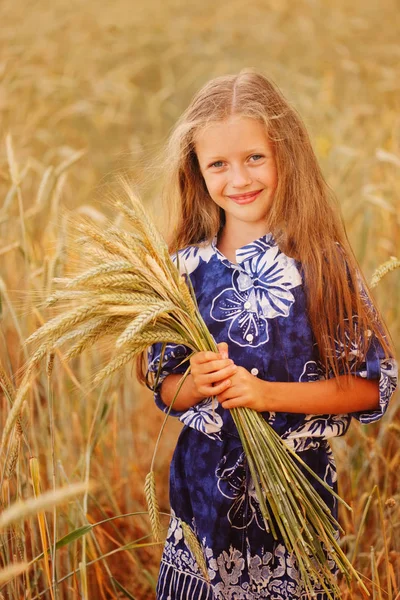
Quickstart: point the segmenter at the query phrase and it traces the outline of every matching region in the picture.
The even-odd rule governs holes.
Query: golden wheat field
[[[251,66],[272,78],[304,117],[326,178],[340,202],[347,231],[357,258],[368,280],[379,266],[400,254],[400,53],[397,0],[301,0],[205,1],[159,0],[97,0],[2,0],[0,36],[0,335],[1,423],[4,427],[30,351],[23,341],[53,314],[40,303],[53,289],[53,279],[66,276],[83,258],[69,246],[70,217],[85,216],[101,227],[113,215],[107,199],[118,192],[117,176],[123,175],[135,184],[162,227],[162,208],[158,203],[160,189],[159,152],[171,128],[197,89],[210,78]],[[68,362],[58,350],[50,377],[44,360],[1,457],[1,534],[0,599],[58,600],[126,598],[153,599],[161,550],[152,537],[142,490],[163,416],[153,405],[151,394],[137,383],[131,365],[97,388],[92,385],[95,374],[108,358],[110,349],[104,343]],[[335,440],[334,448],[339,470],[340,493],[352,507],[352,514],[342,509],[341,520],[346,532],[341,543],[356,568],[361,572],[373,600],[400,600],[400,408],[398,392],[381,423],[366,427],[354,422],[346,436]],[[373,291],[399,352],[400,348],[400,269],[385,273]],[[168,466],[180,426],[170,418],[161,440],[154,469],[164,530],[168,522]],[[343,588],[343,599],[366,598],[355,586],[351,592]]]

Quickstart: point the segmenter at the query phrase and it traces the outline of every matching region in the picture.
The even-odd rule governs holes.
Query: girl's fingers
[[[216,387],[218,385],[225,382],[229,378],[234,376],[237,370],[237,366],[233,364],[217,372],[205,375],[200,374],[192,372],[193,381],[198,393],[208,396],[217,394]],[[226,390],[226,386],[222,388]]]
[[[220,359],[221,357],[219,353],[215,353],[210,351],[205,351],[201,352],[194,353],[190,360],[191,364],[199,364],[207,363],[214,360]]]
[[[217,396],[226,390],[231,384],[231,380],[229,379],[225,379],[225,380],[215,385],[211,386],[202,386],[199,388],[199,392],[201,392],[204,396],[205,397]]]
[[[204,380],[204,384],[210,384],[220,382],[226,379],[231,376],[237,371],[237,366],[234,364],[232,364],[215,372],[200,376]]]
[[[226,342],[222,342],[218,344],[217,345],[222,358],[228,358],[228,346]]]
[[[245,405],[239,400],[226,400],[221,402],[220,401],[221,406],[225,409],[230,409],[242,407]]]
[[[218,359],[201,363],[191,362],[191,367],[192,375],[194,371],[199,374],[204,374],[202,375],[208,374],[219,371],[235,363],[230,359]]]
[[[222,404],[227,401],[230,400],[235,397],[232,388],[231,390],[229,385],[223,391],[218,394],[218,396],[217,400]]]
[[[228,353],[228,348],[227,343],[223,342],[217,345],[220,351],[218,353],[210,351],[206,351],[198,352],[192,355],[190,362],[196,364],[201,364],[208,363],[212,361],[229,360]]]

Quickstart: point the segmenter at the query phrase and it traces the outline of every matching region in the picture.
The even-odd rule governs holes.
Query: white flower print
[[[276,247],[276,243],[271,233],[269,233],[257,240],[241,248],[236,251],[236,258],[239,263],[243,263],[249,261],[256,256],[261,253],[265,252],[272,247]]]
[[[241,284],[240,272],[236,269],[232,276],[232,281],[233,287],[226,289],[222,292],[213,300],[210,312],[211,317],[216,321],[231,321],[228,332],[228,336],[232,341],[241,346],[251,346],[256,347],[268,341],[268,337],[267,322],[264,316],[258,312],[254,291],[250,286],[245,290]]]
[[[337,481],[337,474],[336,465],[332,448],[331,448],[327,442],[326,447],[326,451],[328,459],[328,464],[326,467],[325,472],[322,478],[329,485],[331,485]],[[335,503],[336,505],[336,498]]]
[[[186,425],[191,427],[203,433],[212,439],[220,439],[219,433],[221,430],[223,424],[223,420],[221,416],[217,411],[218,407],[218,403],[210,397],[205,399],[182,414],[179,419]]]
[[[299,379],[300,382],[308,382],[317,381],[325,379],[324,373],[322,368],[320,364],[315,361],[307,361],[304,365],[304,367]]]
[[[264,553],[253,555],[250,551],[245,555],[237,548],[232,545],[227,549],[215,555],[204,537],[201,543],[208,567],[208,572],[210,579],[210,586],[200,598],[209,600],[213,599],[218,600],[288,600],[303,597],[304,591],[295,557],[285,549],[284,545],[280,543]],[[183,600],[187,597],[184,590],[190,590],[198,589],[198,581],[203,579],[194,556],[185,543],[180,522],[173,512],[162,559],[161,570],[165,578],[175,581],[184,573],[186,582],[185,588],[177,592],[176,598]],[[317,599],[326,598],[317,584],[315,590]],[[246,569],[248,569],[249,581],[241,581]],[[336,571],[335,566],[328,556],[328,562],[332,571]]]
[[[161,380],[163,373],[169,374],[170,365],[176,363],[180,358],[182,362],[188,357],[188,350],[183,344],[166,344],[163,356],[161,375]],[[160,362],[161,350],[162,344],[156,345],[149,347],[148,356],[149,364],[148,369],[153,372],[157,372]]]
[[[254,520],[259,528],[265,530],[265,524],[252,478],[247,477],[246,468],[246,462],[244,453],[239,447],[225,455],[218,465],[216,471],[218,489],[224,497],[234,500],[233,501],[227,513],[227,517],[232,527],[236,529],[246,529],[250,524]]]
[[[269,340],[267,320],[279,317],[288,317],[295,299],[290,289],[301,284],[301,278],[294,261],[281,253],[276,246],[272,246],[246,262],[246,271],[235,269],[232,275],[232,287],[224,290],[213,300],[210,312],[210,316],[216,321],[231,321],[228,332],[228,337],[237,344],[243,347],[247,346],[256,347],[265,343]]]
[[[398,370],[397,363],[393,360],[388,359],[386,360],[382,360],[380,364],[381,371],[381,375],[379,383],[379,387],[381,400],[384,404],[386,406],[394,392],[397,386],[398,374]]]
[[[178,252],[178,260],[176,253],[172,255],[172,259],[175,264],[179,263],[179,270],[182,275],[187,274],[189,275],[196,270],[201,260],[208,262],[214,253],[211,246],[209,243],[208,245],[190,246]]]
[[[306,415],[303,424],[296,429],[287,431],[281,436],[288,445],[297,452],[305,451],[312,448],[316,448],[320,445],[325,443],[327,439],[344,435],[348,428],[350,423],[350,416],[345,414],[340,414],[336,415]]]
[[[231,546],[228,553],[224,551],[222,553],[217,559],[217,563],[219,568],[219,572],[222,580],[226,583],[233,584],[237,584],[245,565],[245,561],[239,550],[235,549]]]
[[[229,552],[223,551],[216,560],[220,582],[212,585],[214,595],[217,600],[264,600],[268,599],[281,600],[287,600],[300,597],[303,590],[300,576],[294,556],[289,554],[282,544],[278,544],[272,552],[268,551],[261,556],[248,554],[247,559],[249,574],[249,582],[240,583],[240,579],[245,567],[245,561],[241,552],[231,546]]]
[[[356,368],[358,362],[364,357],[363,350],[364,343],[363,345],[362,333],[360,330],[358,320],[358,316],[354,315],[351,320],[347,319],[344,319],[344,343],[340,338],[339,326],[337,329],[337,337],[339,338],[334,340],[335,352],[337,359],[346,359],[346,350],[347,352],[347,361],[352,369]],[[365,333],[366,336],[371,336],[371,331],[367,330]]]
[[[175,515],[174,511],[171,508],[171,516],[169,528],[168,533],[168,538],[172,538],[173,536],[174,543],[175,547],[179,541],[183,539],[183,532],[180,521]]]
[[[262,308],[264,316],[269,319],[281,316],[287,317],[294,300],[293,294],[289,290],[302,284],[301,277],[294,260],[281,253],[278,247],[274,246],[250,260],[248,267],[249,271],[252,273],[258,302]]]
[[[396,361],[393,359],[382,359],[379,361],[380,367],[379,390],[379,409],[373,411],[354,413],[358,420],[363,423],[368,423],[373,422],[380,418],[386,411],[389,401],[397,386],[398,376],[398,367]],[[364,378],[367,378],[368,373],[366,369],[360,371],[356,374]]]

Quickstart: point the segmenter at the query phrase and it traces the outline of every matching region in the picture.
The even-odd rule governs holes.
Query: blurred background
[[[68,232],[65,211],[87,216],[102,225],[112,215],[107,198],[118,191],[117,176],[124,175],[137,185],[144,201],[157,217],[161,214],[158,154],[172,126],[199,87],[212,77],[252,66],[274,80],[301,114],[310,133],[326,179],[338,197],[351,244],[368,281],[377,268],[392,257],[400,258],[400,151],[399,74],[400,54],[397,0],[296,0],[261,0],[245,1],[119,0],[2,0],[0,36],[0,359],[3,371],[16,389],[28,353],[22,341],[50,316],[36,301],[52,288],[52,278],[65,276],[69,268]],[[68,364],[59,360],[50,381],[44,365],[23,408],[21,437],[11,439],[1,470],[1,507],[33,495],[29,463],[32,455],[39,460],[42,491],[90,477],[99,485],[84,502],[80,499],[45,515],[49,544],[86,524],[106,521],[58,550],[50,567],[55,582],[51,591],[43,560],[36,560],[28,572],[0,586],[0,598],[130,598],[153,599],[162,546],[153,545],[142,491],[163,416],[155,407],[150,394],[136,383],[132,368],[126,369],[100,390],[91,390],[91,379],[107,356],[107,348],[101,347]],[[333,443],[339,469],[340,491],[354,511],[341,513],[344,548],[364,577],[373,598],[400,598],[399,490],[400,430],[399,395],[380,424],[366,427],[353,423],[349,434]],[[44,549],[35,517],[1,533],[1,567],[20,559],[34,560]],[[394,270],[384,276],[373,292],[398,349],[400,345],[400,270]],[[156,474],[160,509],[168,514],[168,467],[180,426],[170,418],[158,452]],[[10,398],[2,395],[2,427],[10,409]],[[360,590],[343,591],[343,598],[363,598]]]

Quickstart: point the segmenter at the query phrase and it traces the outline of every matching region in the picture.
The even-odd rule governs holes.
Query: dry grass
[[[257,0],[250,5],[236,1],[223,4],[149,1],[132,5],[123,0],[110,3],[41,0],[21,3],[2,1],[0,110],[1,114],[0,181],[2,204],[0,208],[1,364],[7,377],[1,409],[3,426],[20,380],[19,370],[27,358],[20,342],[52,315],[52,308],[35,308],[35,292],[51,291],[53,277],[67,277],[70,263],[80,259],[67,253],[67,223],[62,217],[62,205],[102,225],[107,208],[99,203],[116,171],[140,181],[147,203],[154,206],[159,192],[159,172],[147,170],[161,142],[195,90],[210,77],[252,65],[273,77],[295,104],[307,123],[326,177],[339,197],[352,246],[367,277],[392,256],[400,258],[400,204],[396,192],[399,188],[400,141],[397,7],[395,2],[334,2]],[[124,598],[118,583],[139,599],[153,598],[160,547],[132,548],[126,545],[151,533],[147,516],[139,514],[109,521],[110,517],[144,511],[143,485],[162,418],[146,392],[136,386],[129,366],[109,383],[91,392],[92,375],[110,354],[105,345],[68,363],[57,350],[51,379],[43,367],[18,419],[23,426],[19,444],[16,428],[2,460],[2,506],[33,496],[28,457],[38,457],[42,490],[92,478],[100,485],[94,493],[46,516],[50,549],[67,532],[89,523],[107,521],[57,551],[50,567],[59,579],[75,573],[58,585],[59,599],[77,599],[86,580],[89,598]],[[399,494],[400,422],[398,396],[384,420],[377,426],[361,427],[355,423],[346,437],[334,442],[340,470],[341,495],[352,504],[355,515],[341,514],[347,534],[344,543],[349,556],[355,555],[355,566],[374,583],[375,596],[385,598],[400,598]],[[29,561],[42,553],[39,530],[33,517],[2,536],[1,566]],[[400,279],[398,269],[384,275],[374,292],[395,340],[400,340]],[[26,575],[18,576],[0,591],[7,598],[35,598],[47,588],[43,562],[38,560]],[[161,511],[168,512],[167,468],[179,426],[171,422],[161,441],[155,472]],[[112,284],[125,287],[122,274]],[[105,277],[104,286],[109,287],[112,273]],[[137,544],[153,542],[149,537]]]

